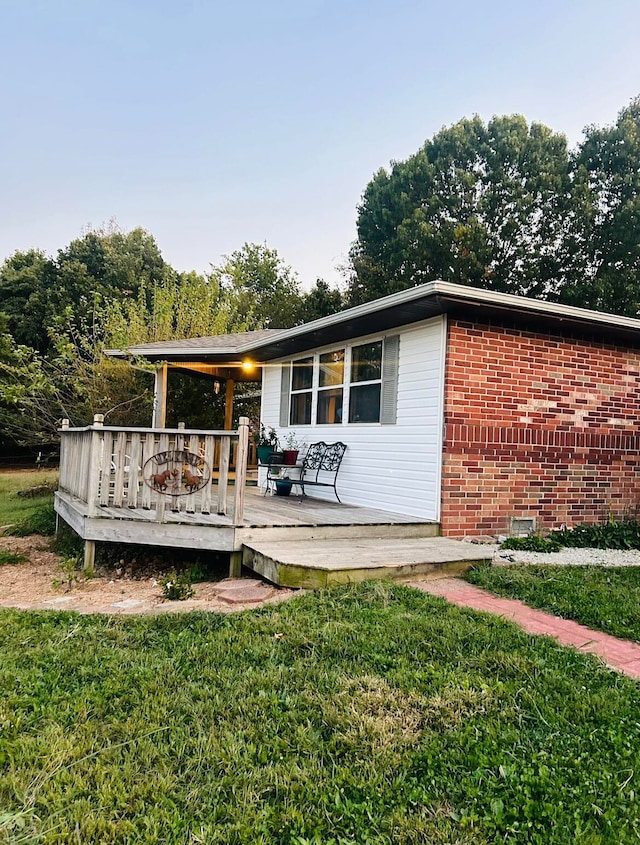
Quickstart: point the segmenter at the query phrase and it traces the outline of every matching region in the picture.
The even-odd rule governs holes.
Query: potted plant
[[[301,443],[297,438],[295,431],[291,431],[285,436],[284,440],[287,447],[283,450],[284,458],[283,464],[294,466],[295,465],[299,454]]]
[[[258,461],[263,464],[268,463],[269,457],[277,448],[279,443],[276,431],[272,426],[266,426],[261,421],[254,429],[253,434],[253,438],[257,448]]]

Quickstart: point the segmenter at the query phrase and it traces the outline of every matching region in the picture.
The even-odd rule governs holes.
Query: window
[[[318,399],[316,418],[318,424],[338,424],[342,422],[343,416],[343,393],[344,371],[345,350],[341,349],[319,355],[319,376]]]
[[[351,384],[349,406],[349,423],[374,423],[380,421],[380,406],[382,375],[382,341],[352,347],[351,364]]]
[[[291,399],[289,425],[306,425],[311,423],[312,394],[313,380],[313,356],[292,362]]]
[[[331,425],[367,423],[396,424],[397,403],[399,335],[391,335],[379,340],[317,353],[283,364],[281,374],[280,425]]]

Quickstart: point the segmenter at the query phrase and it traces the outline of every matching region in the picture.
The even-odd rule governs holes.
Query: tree
[[[584,273],[574,285],[565,289],[562,296],[563,302],[635,316],[640,313],[640,96],[621,111],[615,124],[606,128],[587,127],[584,139],[573,157],[575,177],[574,195],[580,198],[583,212],[578,221],[573,251],[583,256]]]
[[[351,305],[435,278],[522,295],[555,297],[566,282],[559,247],[563,240],[571,207],[571,183],[566,138],[537,123],[528,124],[522,116],[494,117],[486,126],[477,115],[442,130],[406,161],[393,163],[390,173],[381,168],[366,188],[358,211],[358,239],[350,252],[354,270],[348,293]]]
[[[55,263],[39,250],[30,250],[26,252],[16,252],[5,261],[0,268],[0,308],[6,315],[8,320],[6,328],[18,344],[28,345],[43,353],[49,346],[47,327],[49,314],[48,299],[50,290],[54,287],[56,270]]]
[[[299,283],[293,269],[284,263],[276,251],[263,244],[245,244],[242,248],[223,258],[223,263],[212,268],[209,279],[219,285],[225,305],[228,310],[230,331],[242,331],[266,328],[290,328],[301,321],[302,298]]]
[[[331,288],[327,282],[322,279],[317,279],[313,288],[303,296],[301,310],[301,322],[309,322],[339,312],[345,307],[342,292],[336,288]]]

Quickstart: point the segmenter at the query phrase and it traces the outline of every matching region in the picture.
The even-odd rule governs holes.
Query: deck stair
[[[350,583],[371,579],[389,578],[399,580],[408,580],[412,578],[443,577],[459,574],[476,565],[491,564],[492,550],[484,546],[441,537],[371,537],[371,527],[368,535],[360,538],[353,537],[288,540],[255,540],[243,545],[243,564],[277,585],[298,588],[316,589],[332,585]]]

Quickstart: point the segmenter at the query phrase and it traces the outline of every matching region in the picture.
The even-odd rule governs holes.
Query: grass
[[[41,471],[25,470],[23,471],[8,471],[0,472],[0,526],[19,524],[28,519],[36,519],[39,512],[44,510],[52,512],[53,494],[47,494],[33,498],[23,498],[18,496],[17,492],[39,485],[48,484],[57,485],[58,471]]]
[[[303,595],[280,606],[234,615],[197,614],[118,618],[7,610],[0,613],[0,829],[8,843],[198,843],[234,845],[404,845],[408,843],[582,843],[586,845],[637,843],[640,833],[638,756],[640,745],[640,687],[629,679],[604,670],[592,658],[522,632],[505,621],[464,610],[408,588],[380,582]]]
[[[640,642],[640,568],[631,567],[565,566],[547,566],[514,565],[503,567],[488,567],[475,569],[466,576],[470,582],[503,596],[519,599],[534,607],[550,611],[556,615],[577,621],[590,627],[622,638]]]

